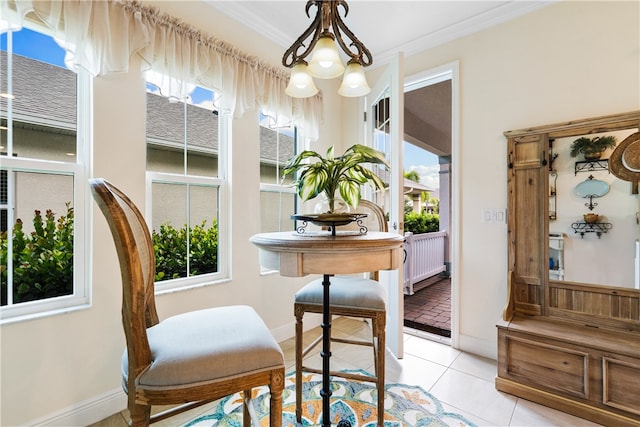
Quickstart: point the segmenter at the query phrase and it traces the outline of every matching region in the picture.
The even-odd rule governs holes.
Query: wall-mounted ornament
[[[556,198],[557,194],[557,182],[558,174],[554,171],[549,172],[549,220],[557,220],[557,202]]]
[[[603,180],[594,179],[593,175],[590,175],[586,180],[576,185],[575,192],[578,197],[589,198],[589,203],[585,203],[585,206],[589,208],[589,210],[593,210],[598,204],[593,202],[593,198],[597,198],[602,197],[608,193],[610,188],[609,184]]]
[[[607,222],[603,222],[602,216],[593,213],[583,214],[583,221],[577,221],[571,224],[571,228],[573,229],[575,233],[580,235],[583,239],[586,233],[595,233],[599,239],[602,235],[606,233],[612,228],[612,224]]]
[[[628,137],[620,143],[612,153],[609,160],[609,164],[610,170],[617,178],[637,184],[640,180],[640,132],[636,132]]]
[[[572,142],[570,150],[570,156],[575,157],[582,155],[585,160],[596,160],[600,159],[606,150],[609,149],[615,148],[617,141],[616,137],[611,135],[599,137],[597,136],[593,138],[585,137],[581,137]]]

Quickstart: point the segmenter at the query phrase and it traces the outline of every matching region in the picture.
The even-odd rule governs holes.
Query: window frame
[[[92,135],[93,93],[92,78],[86,70],[75,70],[76,78],[76,154],[74,163],[13,156],[13,113],[9,101],[7,115],[7,155],[2,155],[2,163],[7,171],[7,233],[10,237],[15,221],[14,211],[16,191],[14,177],[16,172],[57,174],[73,176],[74,241],[73,282],[73,294],[54,297],[14,304],[8,295],[8,305],[0,307],[0,325],[20,322],[86,309],[91,306],[92,291],[91,268],[88,263],[92,259],[90,222],[89,191],[88,180],[91,175],[92,146],[93,142]],[[7,249],[8,273],[8,289],[13,286],[13,271],[12,267],[13,245],[9,244]],[[40,25],[25,22],[23,28],[52,37],[51,31]],[[7,67],[11,66],[11,52],[7,51]],[[12,93],[12,81],[7,79],[7,91]],[[7,31],[8,42],[12,37],[12,31]],[[12,79],[11,71],[6,78]],[[50,123],[40,123],[50,127]]]
[[[270,183],[262,182],[262,175],[260,175],[259,193],[290,194],[297,195],[294,199],[294,212],[290,212],[294,215],[301,204],[294,187],[289,184],[283,184],[281,179],[280,179],[279,183]],[[290,126],[285,127],[292,127],[293,133],[294,155],[304,149],[307,149],[309,142],[307,138],[304,138],[304,133],[301,128],[290,122]],[[279,158],[279,140],[278,141],[278,146],[276,150],[276,157],[275,166],[277,174],[276,179],[281,178],[282,170],[278,160]],[[276,119],[276,123],[273,127],[265,126],[266,128],[271,129],[280,137],[279,129],[284,127],[277,124],[280,120]],[[262,159],[259,159],[258,168],[261,168]],[[268,120],[270,116],[264,113],[264,117]],[[258,126],[263,126],[260,122]],[[259,144],[263,143],[260,139]],[[277,231],[286,231],[281,229]],[[282,122],[287,120],[281,119]]]
[[[232,119],[228,114],[218,113],[218,162],[217,166],[218,172],[217,177],[212,177],[152,171],[145,170],[146,181],[145,186],[146,210],[145,219],[148,224],[152,224],[153,213],[152,209],[153,205],[152,187],[154,183],[173,184],[191,184],[217,187],[219,192],[218,209],[218,271],[214,273],[207,273],[194,276],[158,281],[154,283],[155,291],[157,295],[185,290],[227,282],[231,280],[231,235],[229,191],[228,167],[230,163],[228,146],[231,140],[231,133]],[[146,145],[160,145],[147,139]]]

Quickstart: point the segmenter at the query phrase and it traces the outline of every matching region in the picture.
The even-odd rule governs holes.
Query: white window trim
[[[218,271],[214,273],[202,274],[195,276],[160,281],[155,283],[156,295],[195,288],[225,282],[231,280],[231,240],[230,236],[231,232],[229,192],[229,184],[227,176],[228,153],[227,149],[230,133],[231,120],[221,115],[219,119],[219,130],[218,177],[210,177],[146,171],[146,211],[145,218],[148,224],[152,224],[152,208],[153,204],[152,183],[181,184],[198,184],[216,187],[219,191],[218,212]]]
[[[91,235],[90,228],[89,187],[87,183],[92,163],[92,107],[93,103],[92,80],[87,72],[80,70],[77,74],[77,95],[76,163],[71,163],[2,156],[2,163],[11,172],[36,172],[72,175],[74,182],[74,268],[74,292],[70,295],[22,303],[0,307],[0,325],[32,320],[89,308],[91,304],[91,268],[87,266],[92,258],[90,240]],[[8,209],[8,230],[12,229],[15,220],[12,209]],[[13,206],[12,179],[9,179],[9,205]],[[9,271],[9,279],[12,283],[11,271]],[[8,132],[9,139],[13,136]],[[13,252],[9,250],[9,257]]]

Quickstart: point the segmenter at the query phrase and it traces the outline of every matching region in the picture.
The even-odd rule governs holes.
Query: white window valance
[[[153,8],[134,1],[104,0],[97,1],[21,0],[2,0],[0,4],[0,19],[14,25],[34,16],[44,23],[67,52],[67,66],[73,69],[84,68],[94,76],[128,72],[131,57],[136,54],[142,59],[143,71],[151,69],[173,79],[169,86],[172,93],[164,95],[182,98],[188,91],[187,87],[196,84],[212,89],[222,94],[221,109],[239,118],[246,111],[261,107],[292,118],[296,124],[302,126],[310,138],[317,138],[321,114],[322,96],[301,99],[288,97],[285,92],[289,76],[287,72],[270,66],[257,58],[246,55],[227,43],[203,33],[199,30]]]

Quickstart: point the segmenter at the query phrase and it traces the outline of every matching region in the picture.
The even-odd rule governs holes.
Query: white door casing
[[[363,110],[361,116],[365,120],[364,133],[365,144],[386,153],[390,168],[387,181],[389,186],[384,201],[376,200],[389,215],[389,232],[404,235],[403,184],[403,137],[404,133],[403,124],[404,97],[403,78],[403,53],[399,52],[394,59],[387,67],[361,105]],[[388,292],[386,339],[387,347],[398,358],[403,358],[404,299],[402,286],[404,269],[400,268],[397,270],[380,272],[380,281],[386,288]]]

